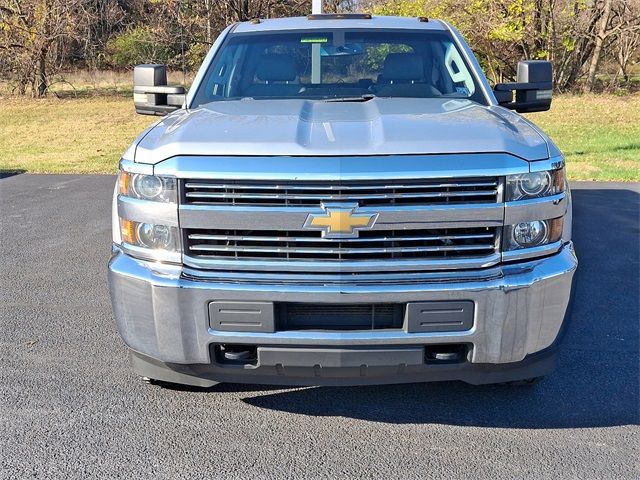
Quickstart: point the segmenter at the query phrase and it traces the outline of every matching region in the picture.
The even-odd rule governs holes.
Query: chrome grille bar
[[[195,269],[230,272],[248,272],[273,273],[294,272],[308,274],[312,272],[326,272],[343,276],[358,272],[375,272],[380,274],[392,272],[416,272],[481,269],[497,265],[500,260],[500,253],[496,252],[483,255],[473,255],[461,257],[420,258],[381,260],[289,260],[260,258],[242,259],[231,257],[218,257],[184,256],[184,264]]]
[[[328,255],[353,254],[400,253],[438,252],[493,250],[495,245],[491,244],[444,246],[404,247],[376,248],[320,248],[298,247],[271,247],[232,246],[212,245],[197,244],[189,246],[189,250],[194,251],[217,252],[240,252],[263,253],[287,253],[310,254]]]
[[[267,193],[260,194],[256,193],[251,194],[245,193],[221,193],[199,192],[187,192],[185,197],[190,198],[213,199],[236,199],[277,200],[308,200],[331,201],[354,201],[354,195],[314,194],[289,194],[283,193],[279,194]],[[357,194],[357,200],[413,199],[430,198],[465,197],[494,196],[497,194],[497,190],[488,190],[490,191],[470,192],[441,192],[433,193],[429,192],[411,193],[389,194]]]
[[[497,187],[497,181],[487,181],[489,182],[447,183],[442,183],[426,184],[422,183],[413,185],[409,184],[369,185],[353,185],[333,184],[311,185],[279,184],[272,185],[264,184],[242,184],[228,183],[224,184],[208,183],[188,182],[184,185],[188,189],[248,189],[271,190],[325,190],[329,191],[342,190],[352,191],[378,189],[379,190],[402,189],[414,189],[423,188],[427,189],[446,188],[492,187]]]
[[[229,271],[225,270],[199,269],[186,266],[183,271],[183,277],[193,280],[239,283],[296,284],[294,285],[309,284],[325,285],[336,284],[365,285],[370,284],[406,284],[428,282],[444,283],[466,281],[489,280],[502,277],[502,271],[496,267],[479,270],[463,270],[456,272],[442,272],[438,271],[424,272],[415,272],[405,271],[401,272],[359,273],[344,273],[282,272],[255,272],[239,270]]]
[[[319,237],[300,237],[278,236],[218,235],[196,234],[191,234],[187,237],[191,240],[222,241],[272,242],[311,242],[315,243],[320,242],[335,243],[335,240]],[[473,239],[491,239],[495,235],[487,233],[487,234],[446,235],[404,236],[401,237],[391,236],[360,238],[350,238],[340,239],[340,243],[365,243],[391,241],[398,242],[425,241],[437,241]]]
[[[300,265],[308,264],[311,270],[313,262],[339,264],[349,261],[354,265],[359,262],[384,261],[388,262],[447,261],[463,259],[485,263],[487,256],[494,255],[498,248],[499,236],[497,227],[467,227],[461,228],[426,230],[394,230],[361,232],[360,238],[344,239],[323,238],[318,231],[303,231],[291,232],[275,230],[240,231],[228,230],[185,229],[185,254],[189,259],[212,264],[221,260],[267,262],[277,270],[286,271],[296,262]]]
[[[411,206],[474,203],[497,203],[501,184],[497,177],[478,177],[474,178],[431,180],[354,181],[338,181],[334,183],[323,181],[284,182],[211,180],[184,180],[182,198],[185,205],[218,205],[267,206],[318,206],[323,202],[335,201],[344,202],[357,202],[361,207],[372,206]]]

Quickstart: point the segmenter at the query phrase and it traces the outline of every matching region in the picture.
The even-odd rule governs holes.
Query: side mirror
[[[137,113],[148,115],[165,115],[170,112],[181,108],[185,100],[185,88],[181,86],[167,86],[167,81],[166,66],[161,64],[145,64],[134,67],[134,104]]]
[[[508,83],[496,84],[494,88],[494,93],[500,105],[510,109],[515,110],[520,113],[544,111],[549,110],[552,100],[552,66],[551,62],[538,60],[530,60],[528,61],[519,61],[517,71],[517,78],[515,83]],[[515,90],[515,102],[513,96]]]

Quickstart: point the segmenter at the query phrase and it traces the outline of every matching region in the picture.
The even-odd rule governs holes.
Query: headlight
[[[119,194],[133,198],[168,203],[177,201],[177,196],[176,179],[171,177],[166,177],[133,173],[121,171],[119,175]]]
[[[551,176],[549,172],[533,172],[522,176],[518,181],[518,185],[521,192],[530,197],[536,197],[545,193],[549,188],[551,184]]]
[[[560,240],[562,236],[563,226],[563,217],[547,220],[538,220],[527,222],[523,222],[513,225],[505,226],[503,241],[505,251],[536,247],[556,242]]]
[[[125,219],[120,220],[122,242],[126,244],[136,247],[159,251],[179,252],[179,234],[177,228],[163,225],[158,225],[147,223],[137,222]]]
[[[565,190],[565,172],[563,168],[557,170],[534,172],[507,176],[505,196],[505,201],[514,201],[555,195]]]

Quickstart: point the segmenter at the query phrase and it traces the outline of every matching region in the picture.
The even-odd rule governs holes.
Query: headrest
[[[384,60],[383,75],[385,81],[415,81],[423,79],[424,75],[424,69],[422,57],[414,53],[389,53]]]
[[[256,68],[256,75],[259,80],[269,82],[279,82],[292,81],[296,79],[297,73],[294,60],[290,56],[282,54],[268,54],[262,56],[259,61]]]

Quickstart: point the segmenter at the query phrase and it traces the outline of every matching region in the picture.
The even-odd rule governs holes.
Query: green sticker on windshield
[[[327,43],[329,38],[325,37],[310,37],[308,38],[302,38],[300,42],[303,43]]]

